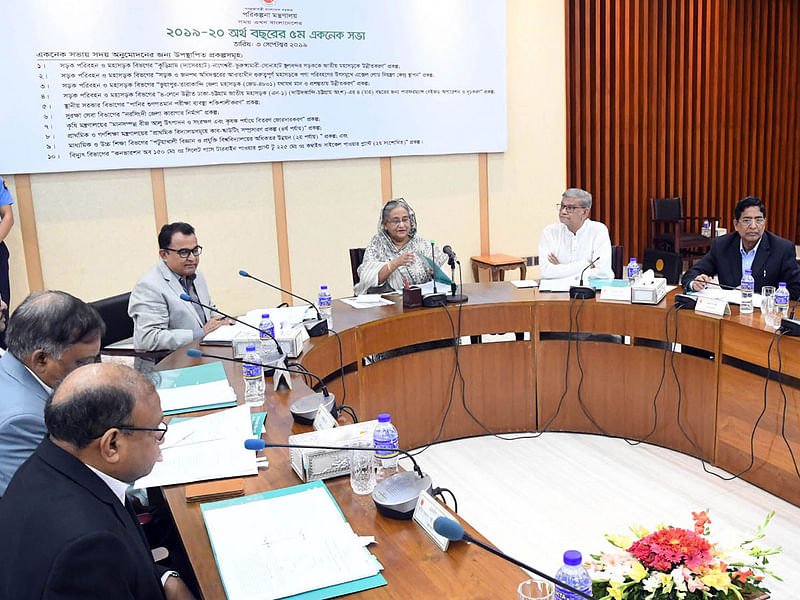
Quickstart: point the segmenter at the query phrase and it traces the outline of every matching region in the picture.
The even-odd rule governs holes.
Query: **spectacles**
[[[739,218],[739,223],[744,224],[742,225],[748,226],[754,223],[759,226],[765,224],[765,217],[755,217],[757,218],[749,217],[745,217],[740,219]]]
[[[556,207],[559,211],[564,210],[565,210],[570,213],[575,211],[576,210],[585,208],[585,207],[577,205],[565,205],[561,203],[556,203]]]
[[[180,258],[184,259],[188,258],[190,254],[195,256],[199,256],[202,252],[202,246],[199,245],[191,249],[181,249],[163,248],[164,250],[177,253]]]
[[[158,428],[150,428],[138,427],[122,425],[116,426],[117,429],[122,429],[132,431],[147,431],[158,432],[153,435],[157,441],[162,441],[168,429],[168,425],[162,421]]]
[[[396,227],[400,225],[401,223],[407,226],[410,222],[410,218],[408,217],[402,217],[404,218],[399,218],[391,219],[387,221],[391,226]]]

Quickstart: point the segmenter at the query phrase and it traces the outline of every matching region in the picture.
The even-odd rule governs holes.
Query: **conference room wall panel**
[[[471,281],[469,256],[480,254],[480,221],[478,191],[478,157],[474,154],[424,157],[397,157],[392,159],[392,184],[394,197],[403,197],[415,209],[420,235],[428,240],[433,239],[439,248],[449,245],[453,248],[462,264],[463,276],[466,281]],[[449,274],[449,266],[444,269]]]
[[[328,285],[333,297],[352,296],[353,288],[348,248],[365,247],[376,231],[378,216],[382,205],[381,196],[380,159],[288,162],[283,164],[288,234],[289,258],[291,262],[292,286],[295,293],[314,301],[322,284]]]
[[[203,246],[200,268],[208,280],[213,300],[221,310],[231,314],[242,314],[252,308],[274,306],[281,302],[280,294],[256,282],[242,278],[237,271],[244,269],[262,279],[279,283],[278,253],[271,163],[250,164],[164,169],[164,182],[169,222],[188,221],[195,227],[199,244]],[[148,252],[152,264],[157,258],[156,233],[151,233],[152,243],[141,252]]]
[[[558,215],[553,207],[568,184],[565,159],[566,151],[565,129],[566,111],[564,49],[564,7],[562,2],[532,2],[528,0],[512,1],[507,1],[507,72],[508,116],[508,152],[501,154],[488,154],[488,167],[490,251],[525,256],[537,255],[540,235],[544,226],[557,220]],[[537,278],[536,269],[528,269],[528,278]]]
[[[791,0],[566,0],[567,130],[567,171],[569,180],[594,192],[598,216],[608,224],[613,243],[622,243],[631,250],[627,255],[641,256],[649,237],[649,198],[680,195],[684,201],[686,215],[719,217],[721,226],[731,229],[735,202],[747,195],[759,196],[768,207],[768,229],[792,240],[798,239],[800,119],[800,60],[800,4]]]
[[[153,261],[153,203],[149,170],[120,170],[93,172],[44,174],[30,176],[31,192],[34,199],[39,251],[45,288],[64,290],[89,301],[130,290],[132,283]],[[16,262],[20,255],[16,254],[11,259]],[[15,294],[16,303],[23,298]]]

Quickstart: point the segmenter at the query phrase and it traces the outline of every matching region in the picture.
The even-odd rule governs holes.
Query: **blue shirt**
[[[0,178],[0,182],[2,182],[2,185],[0,185],[0,206],[3,206],[13,204],[14,200],[6,186],[5,181]]]
[[[742,240],[740,238],[740,252],[742,259],[742,277],[747,269],[752,269],[752,265],[757,251],[763,236],[749,252],[744,251]]]

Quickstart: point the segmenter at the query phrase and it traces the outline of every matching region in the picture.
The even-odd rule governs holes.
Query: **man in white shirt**
[[[544,279],[577,278],[592,261],[597,260],[584,277],[609,278],[614,277],[611,265],[611,244],[607,227],[602,223],[590,220],[589,215],[592,203],[592,196],[584,190],[577,188],[569,188],[562,195],[561,202],[557,205],[560,222],[549,225],[543,231],[539,246],[540,277]]]

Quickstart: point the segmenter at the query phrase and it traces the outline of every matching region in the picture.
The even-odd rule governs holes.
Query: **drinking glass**
[[[774,327],[776,327],[778,323],[777,312],[774,301],[775,287],[773,286],[763,286],[761,292],[761,311],[767,325]]]
[[[373,452],[365,450],[349,450],[350,474],[350,481],[353,492],[359,495],[363,495],[370,494],[376,486],[376,465],[374,459]],[[372,444],[371,440],[361,439],[353,441],[350,445],[356,447],[371,448]]]
[[[518,600],[549,600],[555,598],[555,592],[553,584],[545,580],[533,578],[522,582],[518,588]]]

